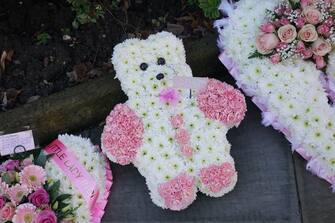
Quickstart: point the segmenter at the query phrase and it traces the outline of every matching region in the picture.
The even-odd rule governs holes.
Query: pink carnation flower
[[[328,27],[332,27],[334,24],[334,19],[331,15],[329,18],[324,21],[324,24],[328,26]]]
[[[42,167],[35,165],[30,165],[26,167],[25,167],[20,174],[20,180],[21,184],[26,185],[29,189],[33,189],[35,190],[41,188],[44,184],[46,180],[46,175],[45,171]]]
[[[187,145],[183,145],[181,148],[181,150],[182,154],[186,157],[192,157],[193,155],[193,148],[191,146]]]
[[[197,99],[200,110],[205,114],[206,118],[217,120],[229,125],[235,125],[240,123],[243,119],[247,110],[244,96],[241,92],[233,88],[232,86],[217,80],[210,80],[207,86],[204,90],[200,91]]]
[[[37,215],[36,211],[36,207],[32,204],[28,203],[26,203],[18,206],[15,212],[15,214],[13,218],[13,223],[35,223],[36,215]]]
[[[317,31],[318,33],[326,37],[329,37],[330,35],[330,29],[327,25],[323,24],[323,25],[318,26]]]
[[[163,103],[167,103],[172,105],[176,105],[178,102],[180,97],[178,91],[173,88],[166,88],[161,91],[159,97],[161,102]]]
[[[303,17],[298,17],[296,21],[296,24],[298,28],[301,28],[305,25],[306,21]]]
[[[173,128],[178,128],[182,126],[183,124],[183,116],[179,114],[178,115],[174,115],[176,116],[171,117],[170,121]]]
[[[290,21],[286,18],[282,18],[278,21],[280,21],[280,24],[284,26],[285,25],[291,24],[290,23]]]
[[[182,174],[167,182],[160,185],[158,189],[158,191],[161,197],[165,200],[165,204],[169,209],[178,211],[185,208],[193,202],[193,201],[196,197],[196,192],[194,178],[186,174]]]
[[[24,196],[28,195],[29,191],[28,187],[25,185],[15,184],[17,185],[12,186],[8,189],[7,193],[11,201],[15,204],[19,204],[22,200]]]
[[[118,104],[106,119],[106,125],[103,132],[102,137],[102,141],[104,146],[109,153],[114,156],[119,164],[124,165],[129,164],[135,157],[138,149],[142,144],[144,129],[141,119],[137,117],[136,113],[126,105]]]
[[[187,130],[183,128],[182,129],[178,129],[176,132],[175,138],[178,144],[181,145],[185,145],[189,143],[190,137],[190,136]]]
[[[281,56],[279,54],[275,54],[271,56],[270,59],[273,64],[278,64],[281,60]]]
[[[210,191],[216,193],[220,191],[225,187],[229,187],[231,185],[233,177],[236,173],[234,166],[230,163],[224,163],[221,165],[212,165],[209,167],[201,169],[200,174],[201,182],[208,187]]]

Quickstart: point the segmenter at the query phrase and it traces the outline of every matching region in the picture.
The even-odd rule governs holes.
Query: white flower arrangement
[[[296,57],[290,58],[275,65],[268,59],[255,58],[249,59],[250,55],[256,48],[256,38],[259,33],[259,26],[267,21],[266,11],[273,11],[281,1],[275,0],[259,0],[256,5],[254,0],[241,0],[234,5],[222,0],[221,9],[228,14],[228,17],[216,22],[220,35],[218,44],[222,52],[220,59],[224,63],[236,80],[238,85],[250,96],[263,112],[263,124],[270,125],[283,132],[292,144],[293,149],[302,155],[308,162],[307,168],[333,185],[335,184],[335,128],[334,109],[332,105],[328,103],[328,96],[334,101],[334,85],[332,81],[335,74],[335,57],[334,52],[330,52],[326,77],[314,64]]]
[[[233,159],[230,154],[230,145],[226,138],[227,131],[232,127],[239,124],[244,117],[246,106],[243,95],[232,87],[226,84],[212,79],[198,92],[188,89],[179,89],[174,87],[173,81],[175,77],[192,77],[192,71],[186,63],[185,52],[182,41],[171,34],[164,31],[155,35],[151,35],[147,40],[129,39],[115,47],[112,60],[116,73],[116,77],[120,80],[123,91],[127,94],[129,100],[124,104],[118,104],[107,118],[102,137],[102,149],[111,161],[124,165],[133,163],[145,178],[153,202],[160,207],[175,210],[180,210],[185,208],[195,200],[198,189],[209,196],[218,197],[232,190],[236,184],[237,176]]]
[[[45,168],[48,176],[55,180],[60,180],[61,183],[60,188],[60,192],[72,195],[70,203],[77,208],[74,213],[76,218],[69,222],[83,223],[81,222],[99,223],[101,220],[107,200],[112,182],[112,178],[109,164],[105,157],[101,153],[96,146],[93,145],[90,140],[82,137],[64,134],[66,135],[59,135],[58,139],[75,157],[78,161],[88,172],[94,180],[99,190],[99,195],[93,207],[91,209],[81,193],[76,189],[74,185],[61,168],[51,160],[47,162]]]

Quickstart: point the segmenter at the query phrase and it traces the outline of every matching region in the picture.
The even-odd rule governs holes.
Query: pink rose
[[[311,49],[305,49],[305,50],[301,52],[303,59],[308,59],[312,57],[313,55],[313,53]]]
[[[5,205],[6,201],[5,197],[1,196],[0,199],[0,209],[2,209]]]
[[[258,52],[264,55],[271,53],[276,47],[278,45],[279,41],[278,37],[274,34],[270,33],[266,33],[264,34],[260,34],[256,39],[256,47]]]
[[[33,162],[32,158],[28,157],[29,158],[25,158],[22,162],[23,167],[25,167],[33,164]]]
[[[15,170],[19,168],[19,160],[7,160],[4,165],[5,165],[5,168],[10,171],[11,171]]]
[[[329,37],[330,35],[330,28],[326,25],[323,24],[323,25],[318,26],[317,30],[319,34],[324,35],[322,36]]]
[[[37,217],[35,222],[38,223],[57,223],[57,218],[55,214],[52,210],[44,210],[40,212]]]
[[[311,24],[315,25],[321,22],[322,20],[322,16],[321,12],[313,7],[312,7],[309,6],[304,8],[303,13],[307,22]]]
[[[317,40],[318,36],[315,26],[310,24],[306,24],[308,25],[303,26],[299,32],[298,35],[298,37],[302,40],[306,42],[313,42]]]
[[[0,210],[0,221],[4,222],[9,221],[11,221],[13,217],[15,212],[15,208],[14,205],[8,202],[9,203],[6,203],[4,207]]]
[[[269,23],[265,23],[264,25],[263,23],[260,27],[260,30],[265,33],[271,33],[275,32],[275,28],[273,24]]]
[[[305,51],[306,47],[305,49],[305,45],[303,41],[299,41],[297,44],[296,51],[299,53],[303,53],[301,52]]]
[[[278,64],[281,60],[281,56],[279,54],[275,54],[271,56],[270,59],[273,64]]]
[[[298,17],[296,21],[296,24],[298,28],[301,28],[305,25],[306,21],[303,17]]]
[[[37,190],[36,191],[29,195],[28,199],[30,203],[34,204],[36,207],[40,207],[40,206],[45,204],[49,204],[49,200],[50,201],[48,192],[45,189],[41,188]]]
[[[311,5],[314,1],[315,0],[300,0],[300,4],[302,8],[306,8],[306,7]]]
[[[318,38],[312,45],[312,50],[315,55],[323,57],[324,56],[329,53],[332,49],[332,47],[330,43],[321,38]]]
[[[321,69],[325,67],[326,65],[324,58],[321,56],[315,56],[312,58],[314,58],[316,65],[317,69]]]
[[[278,36],[281,41],[285,43],[289,43],[293,42],[296,38],[297,37],[297,33],[296,28],[292,25],[288,24],[288,25],[283,26],[278,29]]]

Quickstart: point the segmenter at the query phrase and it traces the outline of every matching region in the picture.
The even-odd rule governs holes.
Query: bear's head
[[[138,97],[157,97],[165,89],[173,87],[173,78],[177,76],[192,76],[192,72],[190,68],[186,63],[185,50],[182,41],[172,34],[167,32],[161,32],[151,36],[147,40],[134,39],[130,39],[115,46],[112,60],[116,73],[116,77],[120,80],[122,88],[129,98]]]

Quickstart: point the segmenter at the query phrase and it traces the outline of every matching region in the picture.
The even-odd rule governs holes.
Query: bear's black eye
[[[158,57],[157,64],[160,65],[165,65],[166,62],[164,58],[160,57],[159,59]]]
[[[148,66],[148,64],[146,63],[141,63],[140,65],[140,69],[144,71],[147,70]]]

